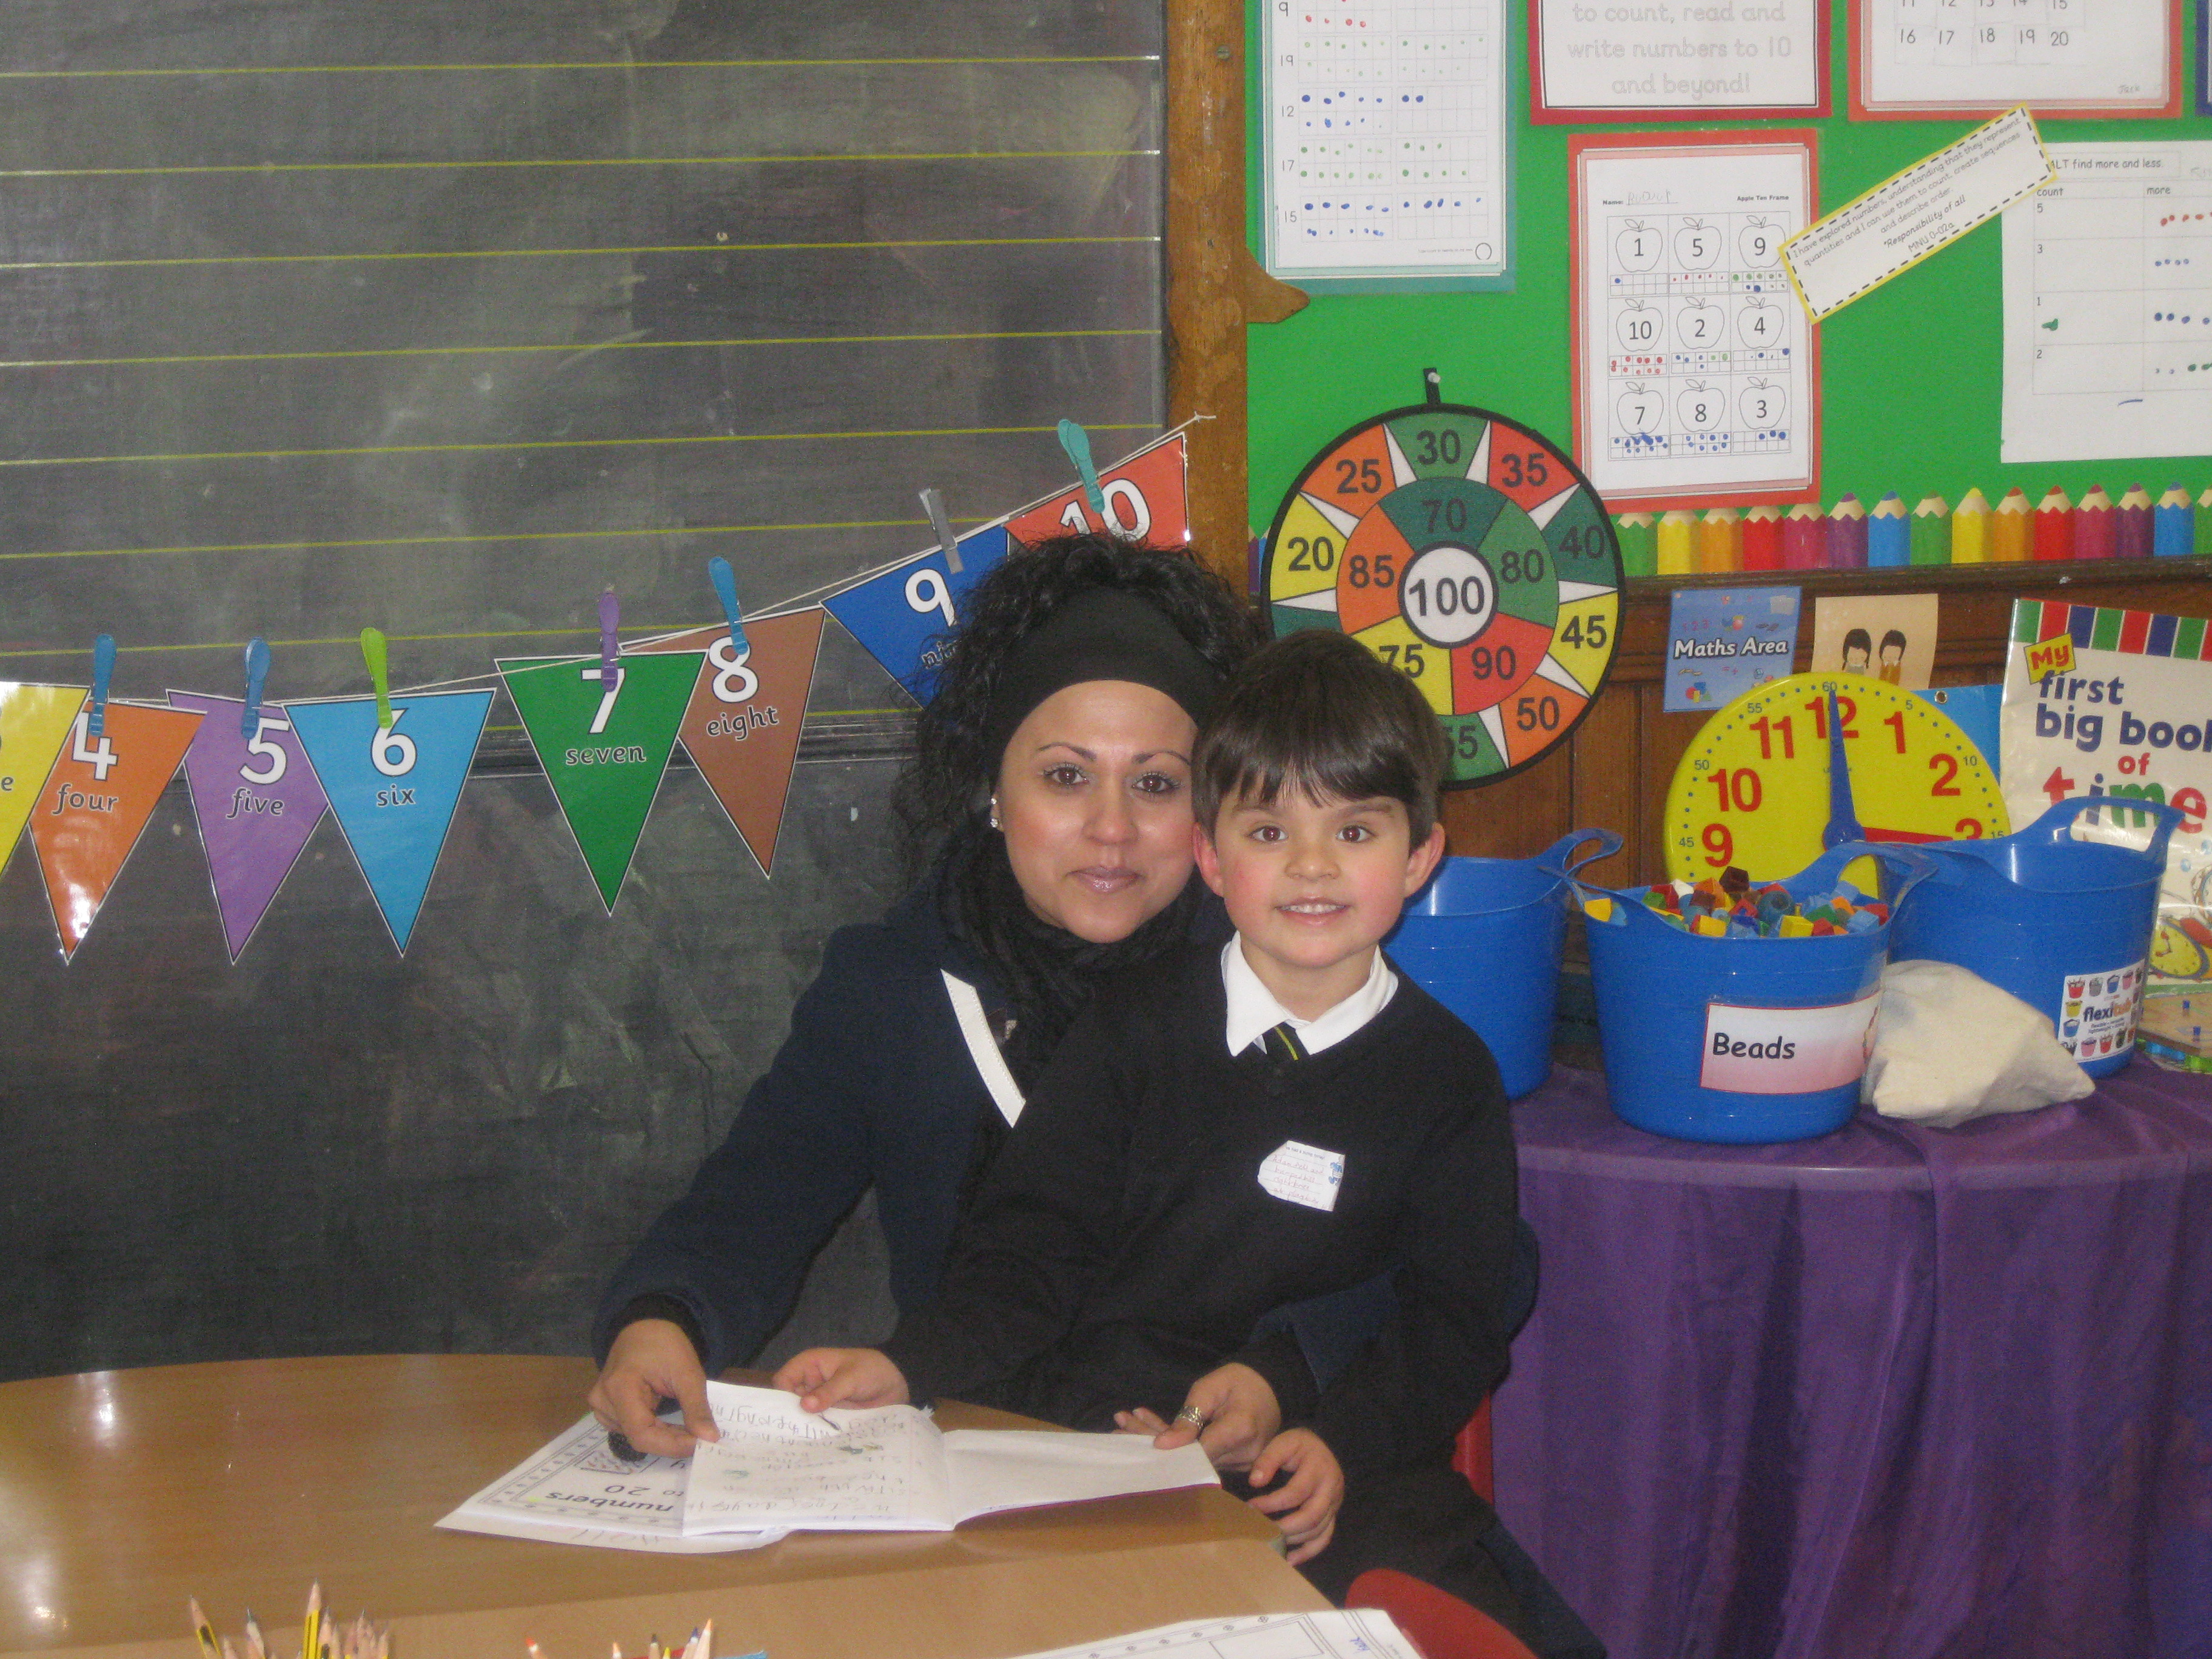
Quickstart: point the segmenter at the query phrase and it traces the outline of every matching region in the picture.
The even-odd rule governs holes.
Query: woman
[[[595,1413],[642,1450],[680,1456],[713,1431],[703,1377],[751,1356],[785,1316],[814,1252],[866,1188],[876,1187],[896,1303],[908,1311],[934,1294],[950,1235],[968,1194],[1019,1114],[1022,1087],[1040,1071],[1100,976],[1208,933],[1225,939],[1227,924],[1193,878],[1189,754],[1215,688],[1253,644],[1248,615],[1227,586],[1188,559],[1085,534],[1012,555],[977,587],[917,732],[918,752],[896,796],[912,853],[938,849],[926,876],[882,922],[833,934],[818,978],[795,1006],[790,1036],[687,1194],[660,1217],[613,1279],[593,1325],[603,1370],[589,1397]],[[1248,1462],[1279,1424],[1281,1406],[1314,1387],[1296,1340],[1284,1328],[1260,1340],[1208,1425],[1203,1443],[1218,1462]],[[658,1423],[653,1407],[665,1396],[682,1407],[682,1429]]]

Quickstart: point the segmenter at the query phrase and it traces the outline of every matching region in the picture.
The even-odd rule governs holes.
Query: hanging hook
[[[1059,442],[1080,476],[1090,507],[1110,531],[1112,527],[1086,430],[1073,420],[1063,419],[1058,424]]]
[[[380,733],[389,732],[396,722],[390,700],[387,641],[381,631],[373,627],[363,629],[360,636],[360,645],[374,687],[377,706]]]
[[[957,538],[952,531],[941,492],[933,486],[921,490],[920,498],[938,539],[939,549],[951,574],[962,574],[963,568]]]
[[[271,653],[265,638],[256,636],[247,643],[244,652],[246,693],[241,718],[241,736],[249,740],[258,736],[264,684],[270,665]]]
[[[90,712],[87,728],[89,736],[96,738],[102,735],[111,679],[116,659],[117,648],[112,635],[102,632],[95,637],[93,651],[94,665]]]
[[[708,561],[708,574],[727,620],[732,647],[740,660],[749,653],[750,645],[743,626],[741,610],[736,589],[732,568],[727,558],[717,556]]]

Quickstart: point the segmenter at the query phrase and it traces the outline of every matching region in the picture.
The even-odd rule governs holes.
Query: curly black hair
[[[988,827],[987,807],[1003,758],[987,736],[998,684],[1017,645],[1069,599],[1090,590],[1114,587],[1152,602],[1224,679],[1255,647],[1257,629],[1251,615],[1224,581],[1182,554],[1133,546],[1103,534],[1058,537],[1011,555],[969,595],[964,623],[948,641],[936,693],[917,720],[917,752],[893,793],[910,866],[934,865],[935,902],[946,931],[988,962],[1012,1019],[1001,1051],[1020,1086],[1029,1089],[1103,975],[1159,957],[1187,939],[1200,902],[1200,884],[1191,881],[1176,900],[1121,940],[1086,942],[1032,914],[1011,866],[1003,836]],[[999,1120],[986,1113],[978,1158],[988,1154]]]
[[[998,681],[1015,645],[1074,595],[1094,588],[1116,588],[1148,599],[1225,679],[1258,643],[1252,614],[1224,580],[1183,553],[1134,546],[1107,534],[1083,533],[1054,538],[1012,552],[967,596],[962,625],[947,640],[934,695],[916,719],[916,754],[896,785],[893,799],[910,866],[918,872],[951,834],[983,814],[1002,760],[986,737]]]

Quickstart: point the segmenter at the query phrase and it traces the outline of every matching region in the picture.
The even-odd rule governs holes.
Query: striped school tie
[[[1279,1062],[1301,1060],[1307,1057],[1307,1052],[1292,1026],[1286,1022],[1274,1025],[1263,1032],[1257,1042],[1261,1049],[1270,1059]]]

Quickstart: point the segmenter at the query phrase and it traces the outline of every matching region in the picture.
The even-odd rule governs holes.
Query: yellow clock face
[[[1735,865],[1759,881],[1792,877],[1819,858],[1830,812],[1828,692],[1836,694],[1856,819],[1869,841],[1913,843],[2002,836],[2010,830],[1997,779],[1973,743],[1954,722],[1920,696],[1869,677],[1844,673],[1808,673],[1758,685],[1714,714],[1682,757],[1668,790],[1662,819],[1667,870],[1674,879],[1701,879]]]

